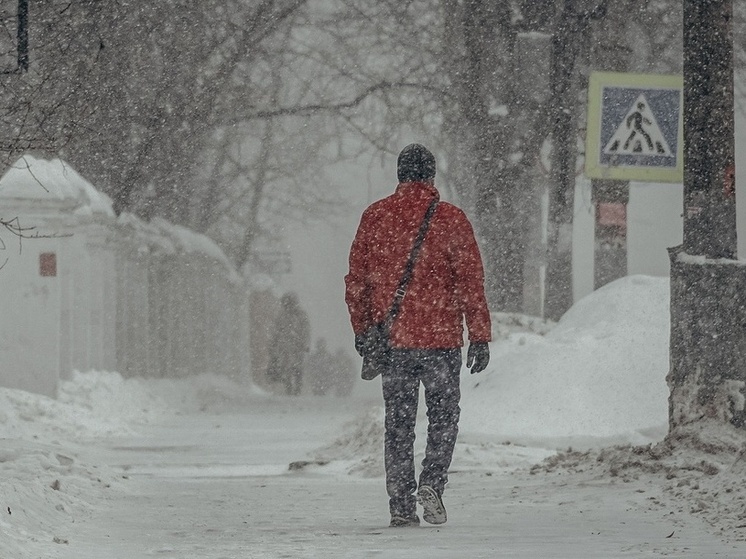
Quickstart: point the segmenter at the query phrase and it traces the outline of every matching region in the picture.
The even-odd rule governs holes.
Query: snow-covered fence
[[[225,256],[207,237],[159,219],[147,224],[130,215],[114,216],[109,201],[61,160],[43,161],[26,155],[0,181],[0,215],[5,219],[19,217],[21,225],[36,227],[39,233],[51,237],[20,242],[7,232],[1,237],[5,244],[0,256],[5,263],[0,273],[0,385],[55,396],[59,379],[69,378],[73,370],[116,370],[126,376],[172,377],[209,372],[249,378],[248,287]]]
[[[131,216],[120,216],[116,226],[117,275],[119,279],[116,296],[118,311],[116,340],[118,369],[123,375],[180,376],[207,371],[233,375],[248,375],[248,294],[243,281],[221,251],[205,237],[161,220],[146,224]]]

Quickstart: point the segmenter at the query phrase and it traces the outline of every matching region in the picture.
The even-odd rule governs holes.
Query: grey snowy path
[[[674,514],[659,501],[661,490],[652,485],[615,483],[609,481],[581,482],[572,478],[522,473],[505,474],[485,462],[484,467],[453,472],[445,498],[449,513],[448,524],[437,527],[425,525],[415,529],[389,529],[383,480],[352,477],[332,467],[309,467],[289,472],[288,463],[307,458],[309,452],[329,442],[356,412],[354,403],[339,405],[280,400],[262,404],[242,413],[185,415],[144,429],[140,436],[110,441],[90,454],[125,476],[123,491],[114,493],[97,507],[98,515],[78,522],[66,545],[60,546],[61,556],[68,559],[212,558],[469,558],[486,557],[565,558],[644,557],[745,557],[744,545],[722,542],[698,519]]]

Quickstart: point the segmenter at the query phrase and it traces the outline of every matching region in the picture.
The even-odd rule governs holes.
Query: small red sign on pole
[[[735,179],[736,175],[735,164],[731,163],[726,169],[724,174],[723,187],[723,193],[726,198],[731,198],[735,196]]]
[[[57,273],[56,253],[50,252],[45,253],[40,253],[39,258],[39,270],[40,276],[45,277],[56,277]]]
[[[627,211],[626,204],[618,202],[598,202],[596,218],[597,225],[607,227],[615,227],[621,232],[625,232],[627,227]]]

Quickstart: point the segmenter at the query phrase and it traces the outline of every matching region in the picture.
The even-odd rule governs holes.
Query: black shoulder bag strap
[[[408,259],[404,272],[396,290],[393,302],[385,321],[386,328],[390,333],[390,329],[400,309],[401,303],[406,293],[407,286],[412,277],[416,260],[429,227],[430,221],[436,209],[439,200],[434,199],[430,204],[426,212]]]

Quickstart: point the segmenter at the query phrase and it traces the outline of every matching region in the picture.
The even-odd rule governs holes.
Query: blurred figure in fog
[[[350,395],[354,386],[355,374],[355,364],[353,360],[347,352],[339,347],[332,357],[332,362],[331,375],[336,395],[340,397],[346,397]]]
[[[324,396],[334,383],[333,374],[333,358],[327,347],[326,339],[322,337],[317,339],[315,347],[309,356],[307,368],[307,374],[313,395]]]
[[[302,389],[304,362],[306,355],[310,349],[310,324],[307,314],[301,306],[297,295],[291,291],[281,296],[280,307],[275,323],[274,333],[269,345],[269,357],[267,371],[267,379],[271,382],[284,383],[285,392],[289,395],[299,395]]]

